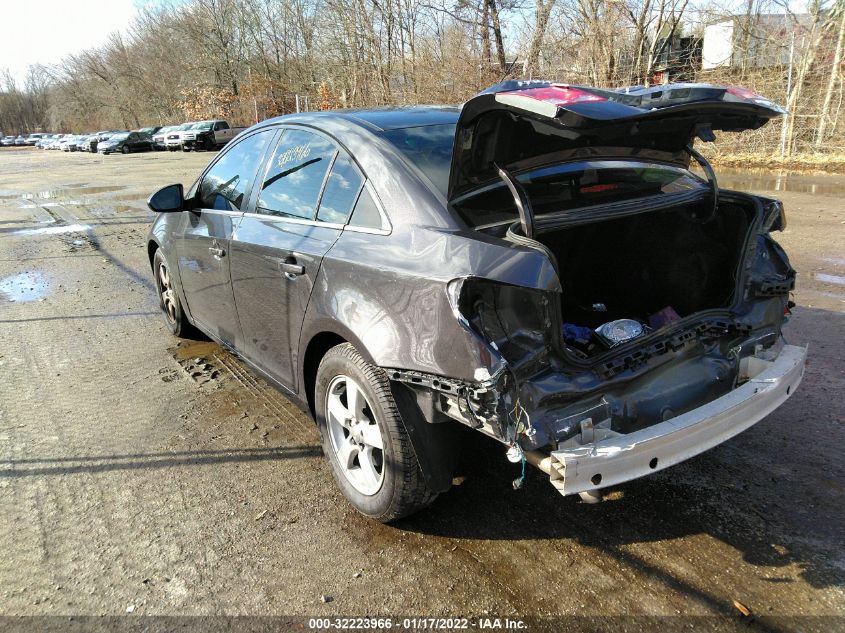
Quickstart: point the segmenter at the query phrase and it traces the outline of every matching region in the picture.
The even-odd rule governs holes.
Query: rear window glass
[[[409,162],[421,170],[424,174],[445,197],[447,194],[448,182],[456,124],[442,124],[438,125],[421,126],[387,130],[381,135],[398,149]]]
[[[699,189],[706,190],[710,185],[687,170],[657,164],[622,161],[592,161],[545,167],[514,175],[526,190],[536,215],[551,213],[648,196],[677,193]],[[472,226],[481,226],[518,219],[518,213],[509,190],[501,183],[496,183],[457,202],[454,206],[465,221]]]

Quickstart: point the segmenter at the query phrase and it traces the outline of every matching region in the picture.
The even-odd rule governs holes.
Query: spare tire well
[[[315,390],[317,371],[321,361],[328,350],[336,346],[347,342],[344,338],[332,332],[321,332],[313,337],[309,342],[303,360],[302,368],[303,384],[310,414],[315,419],[316,413],[314,388]]]

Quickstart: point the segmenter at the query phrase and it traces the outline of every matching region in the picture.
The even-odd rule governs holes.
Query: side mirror
[[[156,192],[148,199],[147,204],[151,210],[158,213],[177,212],[184,210],[183,184],[174,184],[162,188]]]

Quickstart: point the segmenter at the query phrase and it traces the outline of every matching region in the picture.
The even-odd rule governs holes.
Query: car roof
[[[443,124],[453,124],[457,122],[460,110],[457,106],[430,106],[388,107],[368,109],[353,109],[300,113],[285,115],[267,120],[262,124],[267,124],[291,122],[310,123],[318,126],[328,121],[340,119],[355,123],[376,132],[403,128]]]

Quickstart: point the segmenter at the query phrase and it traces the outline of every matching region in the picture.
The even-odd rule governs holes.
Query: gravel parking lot
[[[808,176],[780,180],[765,174],[730,173],[723,184],[772,192],[785,201],[789,225],[779,238],[799,272],[795,314],[785,330],[789,343],[810,344],[809,364],[800,391],[770,417],[729,443],[677,467],[609,491],[603,503],[591,506],[557,494],[539,472],[532,472],[523,491],[510,488],[519,466],[507,463],[500,445],[468,433],[459,484],[423,513],[387,527],[356,515],[334,486],[310,419],[213,342],[180,342],[169,334],[157,309],[144,239],[152,216],[143,202],[159,186],[180,181],[189,186],[211,154],[154,153],[108,156],[3,148],[0,152],[0,595],[0,615],[121,614],[190,615],[421,615],[506,616],[719,614],[741,619],[735,599],[774,629],[829,628],[833,620],[780,620],[784,616],[829,616],[845,614],[845,429],[845,221],[845,178]]]

